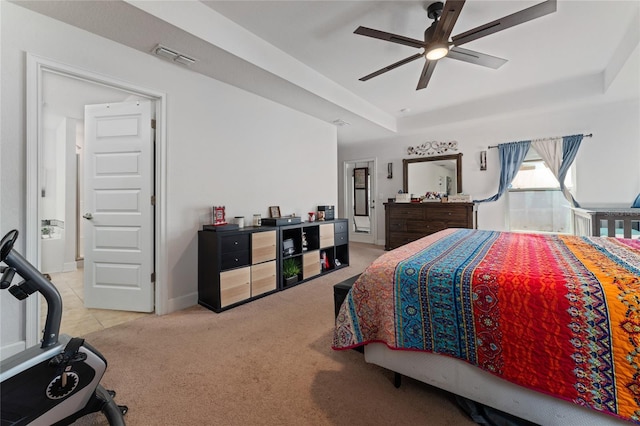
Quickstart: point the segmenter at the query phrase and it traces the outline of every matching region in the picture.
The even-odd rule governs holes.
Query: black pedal
[[[29,293],[22,288],[22,285],[17,285],[9,288],[9,292],[17,299],[19,300],[23,300],[27,298],[31,293]]]

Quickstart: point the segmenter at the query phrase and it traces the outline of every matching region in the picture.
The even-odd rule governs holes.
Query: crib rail
[[[640,209],[635,208],[601,209],[594,209],[572,208],[572,222],[575,235],[586,236],[604,236],[630,238],[640,238]],[[601,231],[606,229],[606,234]]]

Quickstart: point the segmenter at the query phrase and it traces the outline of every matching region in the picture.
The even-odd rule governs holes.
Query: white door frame
[[[27,53],[26,112],[26,136],[27,140],[26,161],[26,201],[25,258],[39,268],[41,260],[41,246],[39,216],[39,192],[42,131],[43,114],[42,107],[43,98],[42,90],[43,72],[50,72],[91,83],[108,86],[152,100],[156,106],[156,144],[154,165],[155,169],[155,192],[156,198],[154,232],[155,236],[154,255],[154,270],[156,274],[155,297],[155,311],[159,316],[166,313],[168,301],[166,283],[167,271],[166,227],[166,94],[85,70]],[[25,318],[26,330],[26,346],[31,347],[40,341],[40,297],[27,298]]]
[[[349,203],[349,194],[351,190],[350,182],[352,181],[352,177],[348,171],[348,165],[356,163],[373,163],[373,168],[370,170],[371,184],[370,190],[371,194],[371,198],[369,201],[369,206],[374,205],[375,207],[369,210],[370,212],[370,242],[368,237],[366,243],[376,244],[377,238],[377,211],[378,207],[375,202],[376,198],[377,184],[377,158],[364,158],[366,159],[348,160],[343,161],[343,205],[346,206],[346,215],[349,220],[348,226],[350,239],[351,241],[353,236],[351,219],[353,216],[353,212],[352,207]]]

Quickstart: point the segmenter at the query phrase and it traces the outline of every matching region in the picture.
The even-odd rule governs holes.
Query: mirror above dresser
[[[462,192],[462,153],[450,155],[433,156],[403,160],[403,192],[413,195],[409,198],[405,198],[403,202],[395,202],[391,200],[385,204],[385,250],[391,250],[413,241],[448,228],[460,228],[475,229],[477,225],[477,206],[471,202],[451,202],[446,198],[438,196],[432,199],[424,196],[428,193],[437,193],[441,195],[454,195]]]
[[[408,194],[423,195],[429,192],[434,192],[443,193],[447,195],[457,194],[462,192],[462,153],[456,154],[407,159],[403,159],[403,192]]]

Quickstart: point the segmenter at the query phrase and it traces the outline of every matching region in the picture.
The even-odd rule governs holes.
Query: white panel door
[[[153,269],[153,207],[151,201],[153,176],[153,131],[151,125],[151,101],[136,101],[115,104],[89,105],[85,107],[84,182],[84,224],[85,228],[84,255],[84,301],[86,307],[144,312],[152,312],[154,308],[154,289],[151,277]]]

